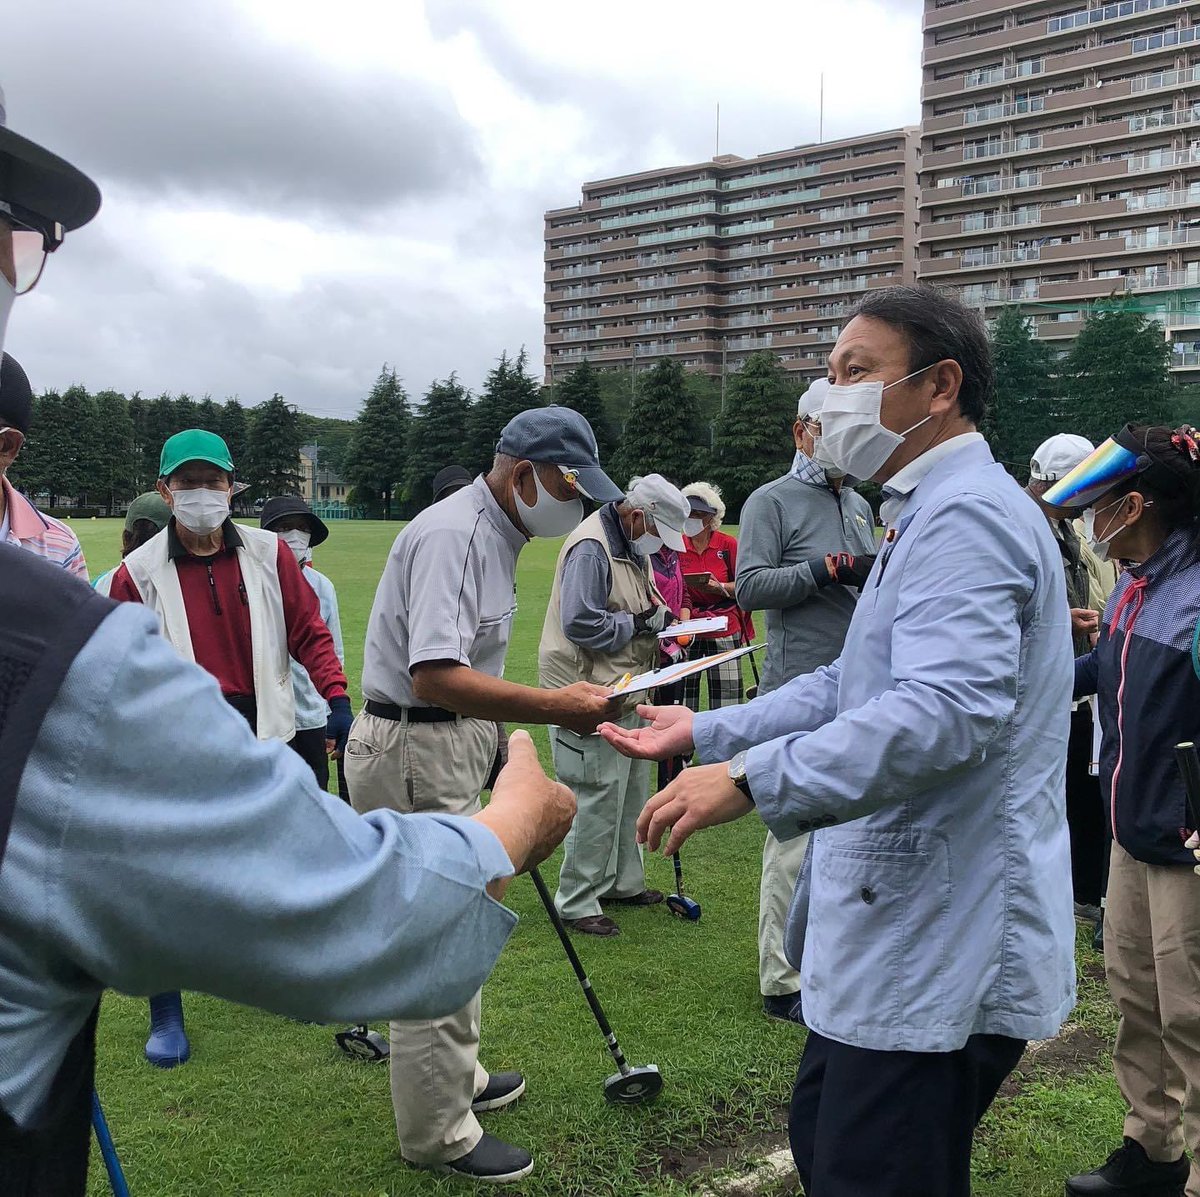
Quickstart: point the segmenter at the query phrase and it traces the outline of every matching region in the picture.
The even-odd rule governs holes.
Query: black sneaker
[[[778,1020],[791,1022],[801,1026],[805,1025],[803,1020],[801,995],[799,991],[790,994],[763,996],[763,1012],[768,1017]]]
[[[449,1162],[433,1166],[434,1170],[481,1182],[502,1184],[518,1181],[529,1175],[533,1169],[533,1159],[529,1152],[505,1142],[485,1132],[476,1147],[465,1155]]]
[[[526,1088],[524,1078],[518,1071],[490,1074],[488,1083],[484,1090],[474,1098],[471,1108],[474,1113],[479,1113],[501,1109],[515,1101],[522,1096]]]
[[[1111,1153],[1104,1165],[1090,1172],[1070,1177],[1065,1184],[1066,1197],[1111,1197],[1184,1197],[1184,1188],[1189,1176],[1190,1164],[1186,1155],[1174,1161],[1162,1163],[1150,1161],[1141,1145],[1126,1136],[1122,1146]]]

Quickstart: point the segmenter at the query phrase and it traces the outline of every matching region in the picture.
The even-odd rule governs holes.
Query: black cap
[[[15,428],[27,435],[29,430],[32,406],[32,391],[27,375],[19,363],[6,351],[0,360],[0,424]]]
[[[694,494],[687,497],[690,508],[693,515],[700,515],[707,516],[717,514],[717,509],[709,502],[700,496]]]
[[[4,95],[0,90],[0,202],[60,225],[68,231],[82,226],[94,217],[100,206],[100,193],[95,183],[70,163],[6,128]]]
[[[432,481],[433,502],[437,502],[451,493],[471,484],[473,480],[472,475],[464,467],[457,465],[451,465],[443,468],[435,475]]]
[[[555,465],[574,474],[577,487],[588,499],[601,503],[624,499],[624,492],[614,484],[600,466],[596,439],[590,424],[580,413],[562,406],[552,405],[524,411],[513,418],[503,429],[496,452],[522,460]]]
[[[316,516],[308,505],[302,498],[295,496],[282,496],[268,499],[264,504],[260,517],[260,527],[268,531],[273,523],[287,516],[304,516],[308,524],[310,533],[310,547],[318,546],[328,538],[329,531],[325,523]]]

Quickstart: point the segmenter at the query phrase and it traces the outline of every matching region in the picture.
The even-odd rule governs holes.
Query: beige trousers
[[[384,807],[407,813],[441,813],[471,816],[480,809],[479,794],[487,777],[496,751],[496,726],[490,721],[464,719],[458,722],[408,724],[387,720],[364,713],[356,717],[347,742],[344,766],[354,808],[361,813]],[[475,1147],[484,1133],[470,1107],[475,1096],[487,1086],[489,1074],[479,1065],[480,999],[478,992],[463,1009],[438,1019],[396,1020],[390,1024],[390,1082],[397,1131],[403,1157],[416,1164],[442,1163],[462,1157]]]
[[[564,856],[555,903],[562,918],[573,919],[602,914],[601,899],[636,896],[646,888],[642,852],[636,841],[636,822],[649,797],[649,763],[621,756],[599,736],[582,736],[565,729],[551,726],[550,737],[557,779],[575,792],[578,809],[564,844]],[[634,711],[617,721],[620,726],[631,729],[643,723]]]
[[[1200,879],[1189,866],[1158,866],[1139,863],[1114,842],[1111,853],[1104,933],[1107,980],[1120,1014],[1114,1054],[1115,1077],[1128,1107],[1123,1134],[1139,1142],[1151,1160],[1162,1162],[1178,1159],[1189,1146],[1194,1156],[1200,1152]],[[1200,1197],[1200,1170],[1194,1157],[1186,1189],[1187,1197]]]
[[[763,849],[758,932],[759,946],[760,993],[764,996],[780,996],[794,993],[800,990],[800,975],[788,962],[783,951],[787,916],[807,847],[809,836],[805,834],[782,843],[768,830]]]

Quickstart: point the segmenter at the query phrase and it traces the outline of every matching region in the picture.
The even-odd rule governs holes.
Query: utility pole
[[[824,102],[824,75],[821,71],[819,78],[819,121],[818,144],[823,143],[823,124]]]
[[[720,157],[720,107],[719,100],[716,104],[716,121],[714,158]]]

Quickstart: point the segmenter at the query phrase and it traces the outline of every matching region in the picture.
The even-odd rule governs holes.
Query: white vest
[[[242,546],[236,550],[249,609],[258,739],[291,740],[295,733],[295,714],[283,603],[277,568],[279,544],[276,534],[238,524]],[[146,607],[157,614],[163,633],[186,660],[195,661],[188,619],[175,565],[169,558],[166,528],[123,560]]]

